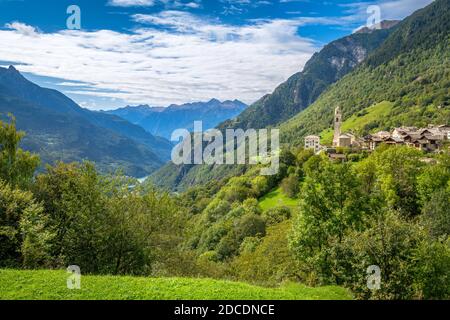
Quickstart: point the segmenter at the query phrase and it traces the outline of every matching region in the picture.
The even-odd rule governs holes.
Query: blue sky
[[[249,104],[272,90],[291,75],[301,70],[308,59],[326,43],[349,34],[366,23],[368,17],[367,8],[374,4],[380,7],[382,19],[401,19],[431,2],[430,0],[326,1],[299,0],[71,0],[0,0],[0,40],[7,45],[0,49],[0,65],[13,64],[30,79],[43,86],[55,88],[64,92],[83,106],[92,109],[107,109],[130,104],[148,104],[157,106],[211,99],[239,99]],[[76,4],[81,8],[81,30],[66,30],[67,6]]]

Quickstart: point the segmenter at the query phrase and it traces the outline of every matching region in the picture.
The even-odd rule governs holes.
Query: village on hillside
[[[405,145],[428,153],[441,151],[447,141],[450,141],[450,125],[430,125],[426,128],[408,127],[393,128],[392,132],[382,131],[362,137],[358,137],[352,133],[347,132],[343,134],[341,129],[343,116],[340,107],[335,108],[334,127],[333,147],[321,145],[320,137],[316,135],[312,135],[305,137],[305,149],[312,149],[317,153],[326,152],[332,159],[341,160],[345,160],[346,156],[335,151],[338,148],[350,148],[356,151],[361,150],[374,151],[380,144],[397,145]]]

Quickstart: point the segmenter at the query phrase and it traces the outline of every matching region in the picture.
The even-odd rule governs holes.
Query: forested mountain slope
[[[371,107],[383,102],[390,111],[382,117],[378,117],[361,127],[351,128],[361,135],[381,129],[386,130],[396,126],[409,125],[424,126],[430,123],[450,123],[450,1],[438,0],[427,7],[418,11],[400,23],[383,45],[378,49],[356,70],[331,87],[313,104],[307,109],[280,126],[283,142],[293,145],[302,145],[304,135],[317,134],[332,126],[333,112],[336,106],[341,106],[346,120],[352,116],[361,117],[365,116]]]

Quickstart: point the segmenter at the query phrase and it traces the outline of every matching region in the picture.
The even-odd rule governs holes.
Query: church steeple
[[[342,117],[342,113],[340,108],[339,106],[335,109],[334,122],[334,134],[333,145],[334,147],[338,147],[339,145],[339,138],[341,135]]]

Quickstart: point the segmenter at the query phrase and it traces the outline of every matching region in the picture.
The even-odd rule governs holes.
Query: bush
[[[303,274],[299,265],[293,256],[289,249],[287,235],[291,227],[290,221],[286,221],[267,229],[267,235],[263,238],[246,238],[241,247],[248,241],[251,242],[251,250],[242,250],[240,255],[231,262],[231,270],[235,279],[241,281],[247,281],[258,284],[265,285],[276,285],[284,281],[295,281],[304,280]],[[252,246],[259,242],[256,248]]]
[[[372,226],[362,232],[352,231],[340,242],[336,242],[328,248],[327,253],[330,257],[330,265],[332,269],[332,278],[336,283],[347,286],[359,299],[410,299],[418,297],[413,287],[416,281],[413,268],[417,263],[415,259],[415,250],[425,238],[423,231],[417,224],[407,221],[395,212],[386,212],[375,219]],[[367,285],[367,268],[372,265],[377,265],[381,270],[381,290],[370,290]]]
[[[206,209],[205,208],[204,214],[209,222],[214,222],[219,220],[227,215],[231,209],[231,206],[229,202],[222,200],[216,199],[210,203]]]
[[[426,299],[450,299],[450,237],[445,241],[423,241],[414,252],[413,259],[412,271],[414,275],[414,288],[416,292],[415,298]]]
[[[218,255],[220,261],[222,261],[235,255],[238,253],[240,242],[234,231],[230,231],[225,237],[221,239],[221,240],[217,246],[216,251]]]
[[[240,219],[237,224],[235,228],[235,235],[240,243],[244,238],[248,237],[259,236],[265,236],[265,230],[266,226],[265,222],[263,218],[257,215],[253,214],[247,214]]]
[[[261,238],[257,237],[246,237],[241,244],[239,249],[239,253],[241,254],[246,253],[250,253],[255,251],[257,247],[261,242]]]
[[[261,215],[262,211],[258,201],[257,200],[253,198],[249,198],[244,201],[242,206],[246,215],[247,214]]]
[[[298,176],[294,175],[290,175],[290,176],[282,180],[281,184],[281,188],[284,194],[289,197],[292,198],[296,198],[299,191],[299,181]]]
[[[227,235],[230,227],[223,223],[216,223],[203,232],[200,239],[198,246],[199,251],[205,251],[214,250],[217,246],[223,237]]]
[[[267,225],[270,226],[280,223],[291,218],[291,212],[290,208],[283,206],[280,207],[277,207],[268,209],[264,214],[263,216],[265,219]]]
[[[432,237],[437,238],[443,237],[445,238],[450,236],[450,191],[444,190],[438,190],[431,195],[431,199],[426,203],[423,209],[423,213],[422,220],[427,227]]]
[[[252,188],[256,196],[259,197],[263,195],[267,192],[269,191],[269,186],[268,179],[264,176],[256,176],[252,181]]]
[[[31,193],[13,188],[8,184],[0,180],[0,267],[19,267],[22,263],[21,249],[25,254],[27,263],[31,260],[38,259],[41,254],[39,249],[32,250],[32,243],[42,245],[46,235],[42,234],[40,239],[33,238],[31,228],[38,232],[42,226],[42,221],[38,218],[42,215],[43,207],[35,202]],[[23,235],[26,240],[23,245]]]

